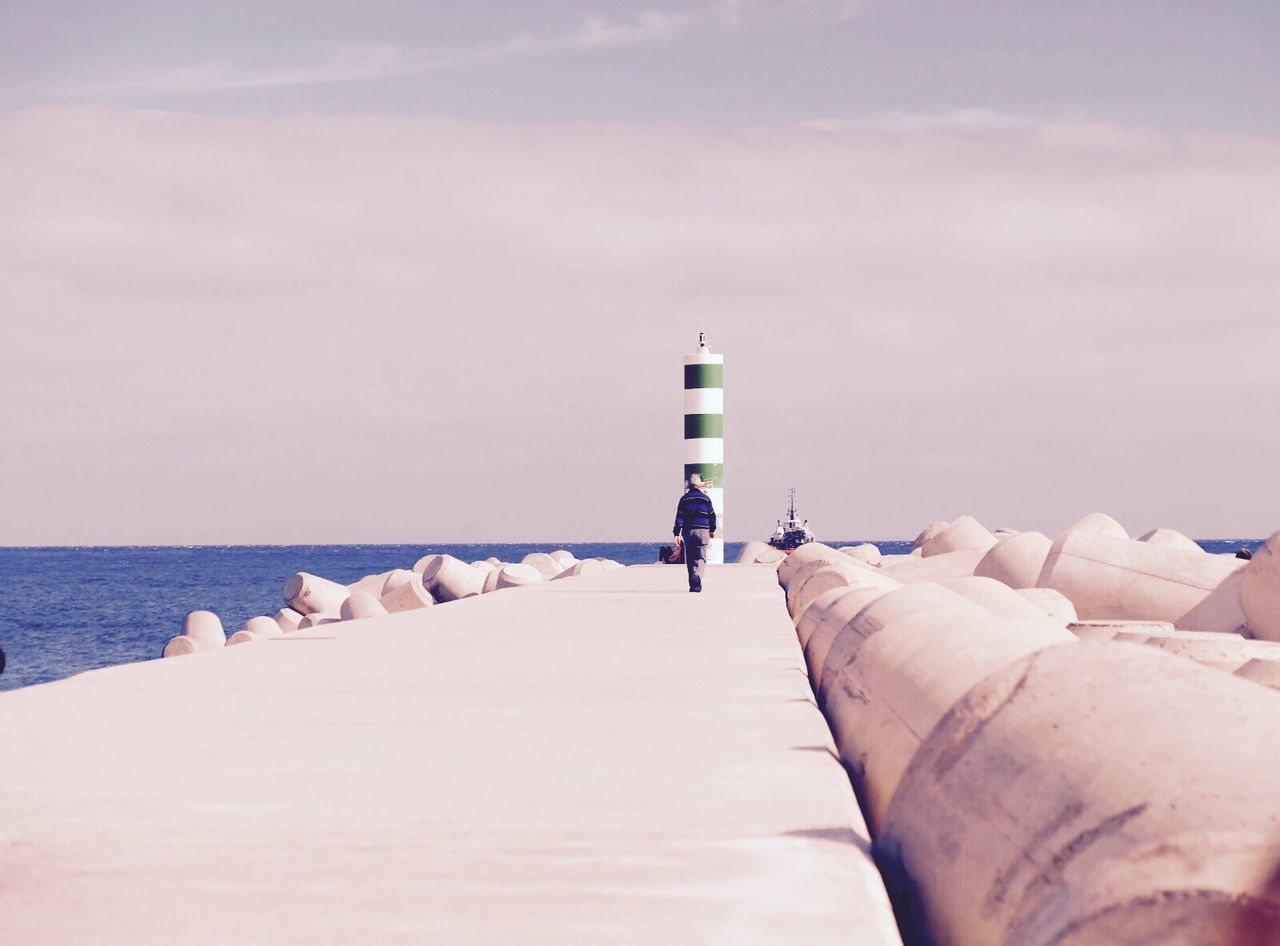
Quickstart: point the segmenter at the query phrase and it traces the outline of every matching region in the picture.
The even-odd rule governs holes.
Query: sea
[[[0,547],[0,583],[9,591],[0,612],[0,646],[7,664],[0,674],[0,691],[44,683],[97,668],[158,658],[167,640],[180,632],[182,620],[191,611],[208,610],[218,614],[229,634],[254,615],[273,615],[283,604],[282,589],[289,576],[301,570],[345,584],[395,567],[410,568],[423,554],[446,553],[468,562],[491,557],[518,562],[526,553],[564,548],[580,559],[601,556],[629,565],[657,562],[659,543],[575,543],[541,542],[520,544],[239,546],[125,547]],[[1262,540],[1199,540],[1207,552],[1233,552],[1242,547],[1257,549]],[[872,541],[887,555],[908,552],[911,541],[827,540],[833,547]],[[726,543],[726,561],[734,561],[743,543]]]

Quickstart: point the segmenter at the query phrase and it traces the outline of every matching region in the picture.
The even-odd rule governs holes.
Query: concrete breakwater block
[[[828,655],[838,639],[847,632],[850,624],[870,605],[889,593],[890,589],[878,588],[848,589],[828,607],[802,649],[806,668],[817,701],[821,706],[821,682]]]
[[[552,580],[558,580],[585,575],[602,574],[607,570],[602,562],[591,560],[577,561],[555,576]]]
[[[507,567],[505,565],[497,567],[492,570],[484,576],[484,580],[482,586],[482,594],[487,594],[492,592],[498,590],[498,582],[502,567]]]
[[[842,553],[873,566],[878,566],[883,558],[879,547],[871,543],[863,543],[858,545],[838,548]]]
[[[778,582],[784,589],[788,587],[794,575],[807,565],[815,562],[824,564],[833,562],[841,558],[847,561],[847,557],[842,556],[836,549],[817,542],[812,542],[801,546],[783,559],[778,568]]]
[[[1175,622],[1179,629],[1242,634],[1246,636],[1253,636],[1253,632],[1247,627],[1247,618],[1242,606],[1241,595],[1246,567],[1231,573],[1199,603]]]
[[[1064,626],[1078,621],[1078,616],[1070,600],[1064,595],[1052,589],[1043,588],[1022,588],[1015,592],[1043,611],[1053,622]]]
[[[1120,523],[1105,513],[1093,512],[1085,515],[1064,529],[1055,537],[1055,541],[1070,534],[1084,534],[1104,536],[1116,539],[1129,539],[1128,533]]]
[[[296,630],[303,616],[302,614],[290,608],[286,607],[281,609],[274,615],[273,619],[277,624],[283,633],[289,633]]]
[[[1274,690],[1280,691],[1280,661],[1254,658],[1250,660],[1233,672],[1236,677],[1256,683]]]
[[[487,561],[480,560],[482,561],[472,561],[469,566],[479,571],[482,575],[486,575],[490,572],[494,570],[496,566]]]
[[[928,558],[911,556],[897,558],[886,556],[882,559],[880,570],[903,583],[925,581],[940,582],[972,575],[978,565],[987,554],[987,550],[979,548],[961,550],[935,555]]]
[[[380,597],[385,591],[385,583],[393,571],[385,571],[381,573],[364,576],[356,582],[346,586],[349,592],[362,591],[372,595],[375,599]]]
[[[546,580],[548,576],[533,565],[521,563],[506,565],[498,573],[496,584],[496,589],[500,590],[509,588],[520,587],[538,584]]]
[[[198,648],[196,641],[190,638],[180,635],[172,638],[168,641],[162,653],[162,657],[166,658],[177,657],[191,654],[197,652]]]
[[[379,599],[366,592],[356,591],[351,594],[343,603],[340,610],[340,616],[343,621],[358,620],[364,618],[383,616],[389,613]]]
[[[322,626],[327,624],[338,623],[342,620],[340,614],[332,613],[312,613],[304,615],[298,626],[297,631],[305,630]]]
[[[568,551],[563,549],[559,549],[546,554],[561,566],[562,570],[568,568],[577,563],[576,557]]]
[[[823,620],[828,609],[838,600],[844,597],[848,593],[857,589],[845,585],[830,589],[817,596],[805,607],[796,621],[797,638],[802,649],[806,646],[812,634]]]
[[[1046,535],[1038,532],[1023,532],[999,540],[986,554],[974,569],[974,575],[995,579],[1014,589],[1026,589],[1035,587],[1053,543]]]
[[[869,826],[875,835],[881,827],[898,784],[926,736],[958,700],[983,679],[1037,650],[1075,640],[1069,632],[1039,619],[1031,622],[1001,620],[968,603],[916,613],[889,623],[850,652],[840,651],[840,641],[833,647],[823,672],[824,709],[834,734],[840,756],[858,786]]]
[[[1055,539],[1036,586],[1052,588],[1068,596],[1082,619],[1154,619],[1175,622],[1198,605],[1244,562],[1203,553],[1085,532],[1073,532]]]
[[[544,578],[550,579],[563,570],[563,566],[551,556],[545,553],[535,552],[527,554],[523,557],[520,564],[532,567],[538,571]]]
[[[274,618],[263,616],[256,616],[247,620],[242,630],[246,631],[259,638],[270,639],[282,636],[284,632]]]
[[[1239,600],[1247,621],[1248,628],[1256,637],[1273,641],[1280,641],[1280,532],[1275,532],[1253,556],[1243,571]]]
[[[1137,539],[1137,541],[1198,552],[1203,551],[1199,545],[1192,539],[1184,534],[1175,530],[1164,528],[1158,528],[1149,531]]]
[[[1173,623],[1162,621],[1125,620],[1092,620],[1090,621],[1076,621],[1068,624],[1068,630],[1081,640],[1096,641],[1110,641],[1122,634],[1129,635],[1140,635],[1142,640],[1156,633],[1172,633],[1174,629]]]
[[[824,559],[811,561],[794,574],[786,586],[786,605],[795,623],[809,603],[831,588],[844,586],[859,588],[875,587],[886,588],[896,588],[900,584],[894,577],[886,575],[875,567],[836,553],[838,558],[830,561]]]
[[[1045,613],[1007,585],[994,579],[975,576],[968,576],[943,583],[944,586],[999,617],[1019,621],[1046,621]]]
[[[386,593],[378,600],[387,613],[396,613],[428,607],[435,604],[434,598],[422,584],[421,575],[413,573],[413,580],[400,584],[393,590]]]
[[[770,546],[763,542],[754,540],[745,543],[736,561],[739,564],[754,564],[760,554],[770,549]]]
[[[299,572],[290,577],[285,585],[283,595],[287,605],[301,614],[322,613],[337,614],[343,602],[350,592],[345,586],[305,572]]]
[[[920,546],[922,556],[926,558],[966,550],[980,550],[984,552],[996,544],[996,538],[972,516],[964,515],[952,521],[929,537]]]
[[[226,639],[226,634],[221,621],[213,612],[200,610],[188,613],[184,619],[182,629],[182,635],[195,640],[199,649],[215,649],[225,645]]]
[[[922,549],[924,545],[932,539],[943,530],[951,524],[947,521],[941,520],[932,523],[919,533],[911,545],[911,551],[916,552]]]
[[[1148,646],[1188,659],[1200,664],[1228,672],[1234,672],[1253,660],[1280,661],[1280,643],[1265,641],[1249,640],[1236,635],[1224,634],[1209,634],[1192,636],[1174,634],[1166,636],[1154,636],[1143,642]]]
[[[448,555],[438,555],[426,564],[422,572],[422,583],[438,602],[449,602],[480,594],[484,583],[484,575],[460,560]]]
[[[907,929],[905,939],[945,946],[1098,946],[1121,943],[1191,946],[1276,943],[1280,923],[1280,888],[1275,883],[1280,847],[1275,801],[1280,794],[1280,694],[1142,646],[1080,642],[1039,651],[990,675],[969,690],[928,734],[902,777],[884,818],[876,849]],[[1177,725],[1188,707],[1205,707],[1192,725]]]
[[[226,642],[226,646],[231,646],[240,644],[256,642],[263,639],[249,631],[242,629],[237,631],[229,637]]]
[[[220,620],[216,614],[208,611],[196,611],[190,613],[184,618],[181,635],[170,640],[166,645],[163,652],[164,657],[180,656],[196,652],[214,650],[224,647],[227,641],[227,636]]]

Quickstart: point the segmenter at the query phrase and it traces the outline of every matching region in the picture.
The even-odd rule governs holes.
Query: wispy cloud
[[[679,8],[644,8],[625,15],[589,14],[568,28],[518,34],[491,44],[444,55],[425,55],[395,44],[338,48],[312,64],[288,66],[251,66],[228,59],[211,60],[183,67],[152,70],[129,76],[79,84],[64,91],[79,95],[135,96],[142,94],[190,95],[216,92],[383,81],[425,75],[519,57],[563,53],[588,53],[611,48],[649,43],[693,32],[731,32],[772,19],[777,20],[801,14],[827,22],[842,21],[863,10],[863,0],[718,0]]]
[[[589,50],[647,42],[673,35],[687,28],[696,20],[691,11],[671,11],[651,9],[642,11],[626,19],[612,19],[596,15],[589,16],[567,40],[559,45],[563,48]]]

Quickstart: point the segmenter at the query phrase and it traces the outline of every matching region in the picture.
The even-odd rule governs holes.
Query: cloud
[[[58,91],[73,97],[134,97],[151,94],[182,96],[218,92],[385,81],[471,67],[512,58],[563,53],[588,53],[612,48],[650,43],[688,33],[740,28],[803,15],[819,22],[841,22],[863,9],[857,0],[719,0],[710,4],[676,8],[647,7],[621,15],[588,14],[573,26],[515,34],[495,43],[445,55],[425,55],[395,44],[345,47],[331,51],[312,64],[284,66],[251,66],[223,58],[180,67],[156,69],[128,76],[81,83]]]
[[[798,485],[825,535],[901,536],[965,510],[1010,525],[1051,530],[1088,508],[1105,507],[1133,526],[1260,535],[1274,527],[1267,469],[1278,459],[1272,438],[1280,234],[1280,142],[988,113],[747,130],[678,125],[496,124],[439,119],[342,116],[236,119],[100,108],[48,108],[0,116],[0,309],[10,314],[0,381],[1,491],[26,498],[8,517],[8,541],[280,541],[644,537],[665,519],[679,459],[678,357],[702,329],[729,354],[733,537],[752,535],[772,522],[785,486]]]
[[[596,15],[588,16],[567,41],[559,45],[576,50],[591,50],[615,46],[642,43],[673,35],[688,26],[692,19],[690,11],[668,11],[652,9],[642,11],[629,18],[618,20]]]

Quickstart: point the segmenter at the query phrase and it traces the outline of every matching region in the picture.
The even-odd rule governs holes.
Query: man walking
[[[697,472],[690,476],[687,492],[679,500],[675,518],[674,535],[682,538],[684,557],[688,573],[690,592],[702,592],[702,576],[706,565],[708,544],[715,536],[717,524],[715,511],[711,500],[702,489],[711,485],[703,481]]]

